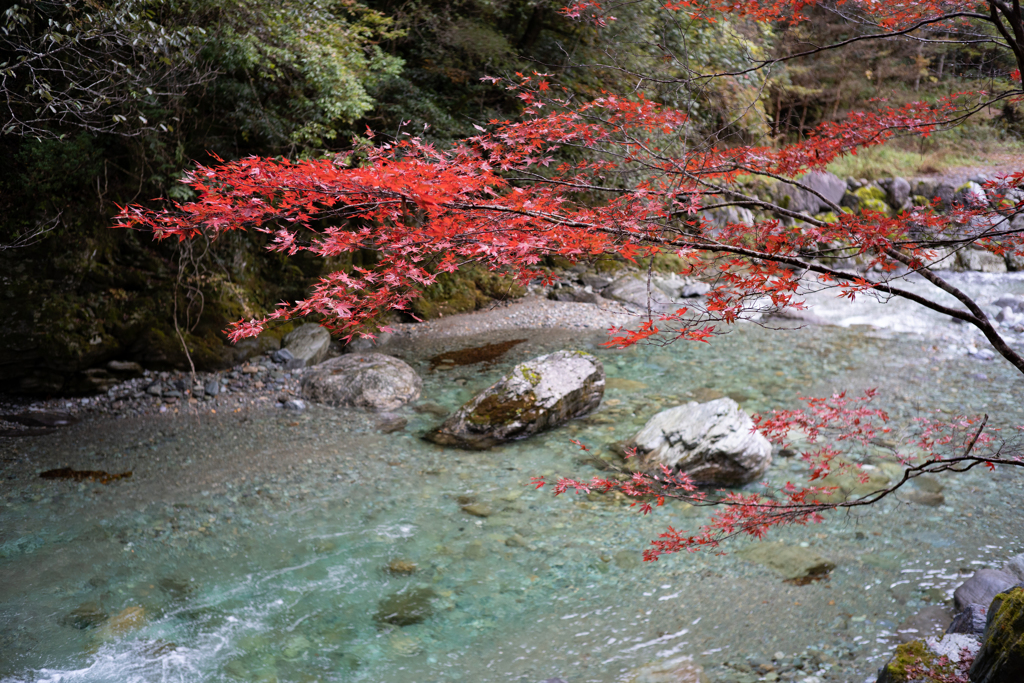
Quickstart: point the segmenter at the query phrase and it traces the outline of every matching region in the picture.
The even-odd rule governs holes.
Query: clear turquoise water
[[[438,418],[409,411],[407,431],[384,436],[374,429],[374,416],[314,407],[299,418],[274,411],[189,418],[178,416],[79,425],[62,434],[2,444],[5,472],[0,500],[0,681],[372,681],[376,682],[537,681],[559,675],[572,682],[612,682],[631,668],[660,658],[689,653],[706,666],[714,681],[722,663],[754,655],[825,650],[838,659],[833,666],[806,672],[822,681],[867,681],[893,646],[888,637],[896,625],[928,604],[943,601],[968,572],[1024,550],[1021,503],[1024,478],[1015,472],[973,473],[946,480],[945,505],[933,509],[894,501],[817,526],[783,530],[776,538],[806,545],[838,564],[829,580],[796,587],[733,555],[677,555],[644,565],[638,555],[664,525],[696,526],[704,513],[672,505],[646,518],[616,502],[553,496],[527,487],[531,474],[594,476],[568,438],[578,438],[595,447],[630,436],[655,411],[691,399],[731,394],[750,412],[794,406],[797,396],[876,386],[897,423],[929,411],[989,411],[1000,424],[1024,423],[1019,379],[1007,364],[951,353],[949,339],[878,333],[861,325],[774,332],[749,325],[708,345],[683,344],[618,351],[601,350],[594,336],[575,340],[602,357],[609,377],[641,381],[646,389],[609,389],[599,413],[536,438],[480,453],[444,450],[419,438]],[[496,379],[511,363],[554,349],[543,333],[518,333],[531,338],[494,365],[428,373],[425,361],[409,358],[425,378],[424,398],[451,410]],[[134,479],[109,485],[40,481],[20,473],[62,464],[135,470]],[[430,611],[420,623],[397,627],[380,623],[376,616],[393,595],[420,595]],[[769,476],[778,483],[802,475],[800,463],[779,458]],[[118,630],[116,614],[139,606],[144,623]],[[460,510],[459,497],[488,505],[494,514],[477,518]],[[418,566],[411,576],[390,575],[384,568],[398,558]],[[85,628],[76,611],[98,611],[114,619]]]

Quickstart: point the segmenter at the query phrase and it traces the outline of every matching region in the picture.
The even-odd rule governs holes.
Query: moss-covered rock
[[[427,434],[426,438],[439,444],[471,449],[486,449],[506,441],[525,437],[563,424],[570,419],[584,415],[597,408],[603,396],[605,381],[603,366],[594,356],[583,352],[563,350],[519,364],[510,373],[463,405],[441,425]]]
[[[412,302],[412,310],[417,317],[423,319],[432,319],[479,309],[496,299],[520,298],[525,292],[524,288],[508,276],[477,266],[467,266],[453,273],[441,273],[434,283],[423,290],[422,295]]]
[[[922,681],[922,677],[913,675],[912,671],[918,666],[933,667],[936,657],[927,647],[923,641],[916,640],[898,646],[893,656],[880,672],[877,683],[916,683]]]
[[[886,194],[884,190],[876,186],[868,185],[854,191],[854,195],[859,199],[859,211],[873,211],[888,216],[891,214],[891,209],[886,201]]]
[[[260,341],[232,347],[224,332],[229,323],[271,310],[277,301],[301,298],[323,270],[345,265],[330,260],[288,262],[284,257],[263,251],[263,235],[230,235],[219,241],[198,261],[200,270],[185,270],[194,275],[191,292],[177,280],[179,254],[170,242],[153,242],[131,231],[112,230],[104,226],[91,230],[82,225],[78,233],[57,235],[31,248],[0,252],[0,315],[6,323],[0,327],[0,391],[42,394],[89,393],[105,389],[99,370],[110,360],[135,361],[151,369],[186,369],[189,363],[174,325],[176,290],[178,322],[193,362],[199,370],[221,369],[253,354],[279,345],[280,329],[270,329]]]
[[[970,680],[975,683],[1018,683],[1024,680],[1024,587],[1018,586],[1006,592],[998,594],[990,605],[988,613],[988,622],[981,649],[978,653],[970,672]]]

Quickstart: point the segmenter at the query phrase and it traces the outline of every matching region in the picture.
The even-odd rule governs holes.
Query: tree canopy
[[[667,249],[683,259],[685,272],[714,283],[705,304],[647,316],[632,329],[620,329],[609,343],[624,346],[651,339],[709,341],[726,325],[781,307],[801,307],[800,286],[834,288],[838,297],[899,297],[977,327],[1005,360],[1024,373],[1024,358],[1006,342],[981,307],[933,268],[939,249],[983,248],[999,254],[1021,250],[1021,224],[1012,219],[1024,209],[1024,170],[990,181],[985,197],[970,196],[939,213],[939,198],[914,199],[895,216],[874,210],[846,211],[807,180],[834,160],[900,136],[926,136],[963,122],[994,103],[1019,100],[1024,24],[1019,8],[1001,2],[821,3],[817,2],[672,3],[655,11],[673,13],[673,21],[706,27],[725,17],[767,30],[827,13],[847,21],[850,35],[827,45],[803,44],[794,53],[770,56],[751,49],[733,64],[706,58],[700,68],[661,45],[668,67],[641,72],[627,56],[598,66],[636,79],[641,85],[628,94],[600,93],[589,99],[542,71],[484,79],[523,102],[517,120],[493,120],[469,137],[448,146],[433,144],[406,130],[375,144],[363,164],[337,158],[293,161],[253,157],[195,169],[183,179],[198,199],[166,209],[124,208],[118,226],[184,239],[250,229],[272,235],[271,250],[328,258],[366,248],[379,253],[376,265],[326,275],[303,301],[282,304],[268,316],[236,322],[232,339],[256,335],[273,320],[316,314],[340,336],[367,335],[385,311],[409,309],[411,301],[440,274],[478,263],[525,280],[544,274],[537,266],[547,254],[578,261],[610,253],[641,264]],[[944,42],[981,43],[1012,55],[1000,90],[959,93],[930,101],[875,105],[836,122],[821,123],[797,142],[751,144],[722,134],[760,104],[758,98],[730,106],[731,119],[716,126],[695,123],[694,107],[667,96],[656,102],[645,93],[671,85],[697,92],[723,80],[764,79],[766,72],[801,58],[871,40],[935,41],[938,33]],[[646,556],[714,545],[734,533],[764,534],[772,525],[815,520],[825,510],[872,503],[919,474],[1023,462],[1012,447],[985,432],[987,418],[964,417],[948,423],[925,425],[913,440],[914,451],[893,452],[907,473],[894,487],[852,502],[825,503],[821,487],[790,485],[778,492],[707,495],[681,474],[636,475],[630,480],[559,481],[555,491],[615,489],[659,505],[666,496],[726,506],[700,534],[686,535],[670,529]],[[796,427],[823,443],[804,456],[815,466],[812,481],[839,467],[842,444],[869,440],[886,429],[887,416],[857,398],[812,399],[807,409],[760,417],[761,430],[782,440]],[[814,195],[829,211],[813,216],[750,187],[762,179]],[[616,9],[585,0],[562,10],[565,16],[610,30]],[[757,209],[768,218],[756,221],[708,221],[711,213],[728,207]],[[910,277],[922,277],[933,289],[923,294],[902,285]]]

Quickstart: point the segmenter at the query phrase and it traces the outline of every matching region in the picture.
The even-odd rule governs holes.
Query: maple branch
[[[971,440],[966,447],[962,456],[963,457],[967,457],[976,444],[984,429],[988,421],[989,416],[985,413],[981,424]]]
[[[888,255],[906,265],[937,287],[950,294],[963,303],[973,315],[968,321],[980,330],[997,351],[1024,375],[1024,358],[1010,347],[996,330],[986,315],[973,299],[952,284],[936,275],[934,271],[926,267],[915,268],[911,259],[894,248],[890,248],[885,250]]]
[[[1018,65],[1018,69],[1024,71],[1024,52],[1021,48],[1021,42],[1024,41],[1024,35],[1019,36],[1020,40],[1016,40],[1010,34],[1004,25],[999,13],[1006,15],[1015,34],[1020,34],[1019,23],[1019,19],[1014,22],[1013,11],[997,0],[989,0],[990,8],[989,22],[992,23],[1007,42],[1007,46],[1013,53]]]

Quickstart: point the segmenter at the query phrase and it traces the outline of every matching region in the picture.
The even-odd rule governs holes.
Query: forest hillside
[[[295,159],[329,157],[351,166],[363,165],[370,145],[412,134],[444,147],[494,120],[514,120],[524,106],[514,93],[482,77],[544,72],[581,102],[608,92],[631,94],[685,110],[690,122],[682,135],[722,145],[777,145],[801,139],[822,122],[839,120],[851,111],[937,98],[968,89],[999,89],[1012,65],[984,42],[873,40],[779,64],[768,70],[702,81],[693,75],[737,70],[752,61],[846,39],[850,25],[824,10],[803,24],[756,24],[737,17],[688,22],[657,4],[624,4],[605,28],[568,17],[558,3],[499,0],[331,2],[327,0],[201,0],[92,2],[69,0],[13,5],[4,12],[0,48],[4,95],[0,180],[0,313],[7,322],[0,331],[0,389],[41,395],[91,393],[110,380],[104,368],[111,360],[134,361],[153,369],[228,367],[274,342],[266,339],[236,348],[224,342],[228,322],[267,313],[279,301],[295,301],[326,271],[374,263],[372,250],[332,262],[267,253],[264,234],[229,234],[216,240],[156,242],[145,232],[109,229],[118,208],[134,202],[159,207],[162,199],[189,200],[194,193],[178,179],[195,164],[257,155]],[[962,126],[924,138],[903,139],[833,163],[837,176],[869,179],[940,174],[949,168],[999,165],[1020,146],[1024,116],[1013,104],[987,109]],[[413,313],[422,318],[476,307],[513,291],[495,274],[473,270],[441,278]],[[636,73],[661,74],[637,85]],[[268,332],[279,337],[291,329],[286,324]]]

